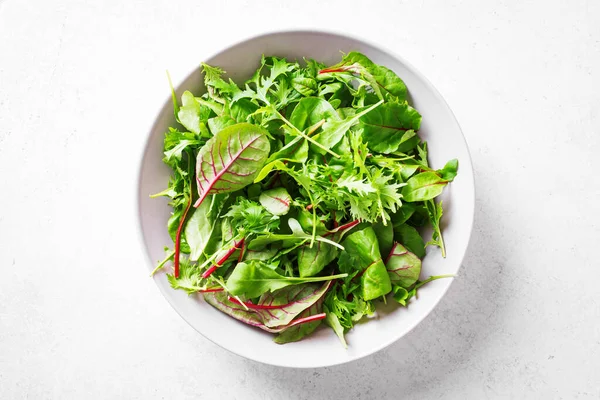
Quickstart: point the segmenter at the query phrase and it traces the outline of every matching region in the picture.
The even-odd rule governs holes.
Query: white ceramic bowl
[[[360,51],[374,61],[395,71],[406,82],[414,107],[423,115],[420,137],[430,142],[430,161],[433,167],[441,168],[448,159],[458,158],[460,164],[458,177],[445,190],[443,197],[445,207],[443,232],[447,250],[447,258],[442,258],[438,249],[429,248],[423,264],[422,276],[457,273],[467,248],[471,232],[474,212],[474,182],[471,162],[466,143],[456,120],[445,101],[427,79],[400,57],[364,41],[341,34],[311,31],[290,31],[273,33],[255,37],[234,45],[203,61],[222,68],[239,84],[248,78],[257,67],[262,54],[282,56],[291,59],[313,58],[329,65],[339,62],[342,52]],[[196,296],[188,296],[184,292],[171,289],[164,273],[158,273],[154,279],[161,292],[177,312],[193,327],[211,341],[241,356],[264,363],[288,367],[316,367],[336,365],[366,356],[382,349],[401,338],[427,316],[445,294],[453,279],[443,279],[432,282],[420,289],[418,299],[413,301],[409,307],[382,311],[377,317],[357,326],[347,335],[348,349],[344,349],[330,328],[318,330],[314,335],[299,342],[282,345],[274,344],[272,335],[239,322],[215,309]],[[171,100],[167,99],[149,134],[140,170],[138,192],[139,218],[143,241],[149,257],[148,270],[152,270],[158,261],[164,257],[163,246],[172,244],[167,232],[166,225],[170,210],[165,199],[150,199],[148,195],[165,189],[171,171],[162,163],[162,147],[164,134],[174,122]],[[204,91],[200,71],[197,67],[177,88],[178,98],[185,89],[198,94]]]

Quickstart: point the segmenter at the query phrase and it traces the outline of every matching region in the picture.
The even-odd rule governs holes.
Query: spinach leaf
[[[372,226],[375,233],[378,241],[380,254],[384,256],[390,253],[394,243],[394,232],[393,225],[388,222],[385,225],[382,220]]]
[[[300,277],[307,277],[314,276],[321,272],[325,266],[332,262],[337,256],[338,252],[337,248],[329,244],[319,241],[311,247],[307,244],[299,247],[298,254],[298,266]]]
[[[350,234],[342,243],[345,249],[340,257],[340,262],[349,261],[354,262],[352,266],[345,266],[363,271],[361,278],[362,296],[364,300],[370,300],[385,295],[391,291],[391,283],[379,251],[379,246],[375,232],[371,226],[362,230]]]
[[[260,261],[252,260],[248,262],[242,262],[237,265],[227,280],[226,286],[232,295],[243,295],[249,298],[258,297],[267,292],[277,290],[287,286],[310,282],[319,282],[332,280],[347,276],[345,274],[341,274],[322,277],[311,277],[307,278],[283,276]]]
[[[441,194],[448,181],[444,179],[434,172],[423,172],[412,177],[407,181],[406,185],[402,190],[402,194],[404,201],[413,202],[430,200]]]
[[[419,139],[415,132],[420,128],[421,116],[415,109],[411,107],[405,102],[401,103],[386,103],[372,112],[365,115],[360,118],[360,125],[363,129],[363,139],[368,145],[369,149],[381,153],[391,153],[397,151],[408,151],[415,147],[418,143]],[[398,149],[402,143],[402,150]]]
[[[395,239],[402,244],[417,256],[417,257],[422,258],[425,256],[425,247],[424,242],[421,236],[415,228],[411,226],[406,224],[401,224],[403,225],[394,226]]]

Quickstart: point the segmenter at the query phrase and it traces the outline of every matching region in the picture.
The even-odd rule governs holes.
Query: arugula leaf
[[[345,277],[347,274],[340,274],[321,277],[307,277],[307,278],[283,276],[272,269],[262,262],[256,260],[252,260],[247,262],[242,262],[238,264],[229,277],[226,284],[229,292],[233,295],[243,295],[249,298],[257,297],[267,292],[277,290],[287,286],[311,282],[320,282],[332,280]]]
[[[446,257],[445,247],[441,231],[440,225],[440,221],[442,217],[443,213],[442,201],[436,204],[434,200],[429,200],[425,202],[430,222],[433,228],[432,239],[427,242],[425,246],[433,245],[437,246],[441,249],[441,253],[444,258]]]

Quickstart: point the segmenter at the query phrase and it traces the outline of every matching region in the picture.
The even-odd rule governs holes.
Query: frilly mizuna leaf
[[[198,153],[196,165],[196,177],[199,195],[199,199],[193,206],[198,207],[209,194],[225,193],[239,190],[252,182],[264,164],[270,152],[270,144],[265,130],[261,127],[245,123],[239,123],[222,129],[202,147]]]

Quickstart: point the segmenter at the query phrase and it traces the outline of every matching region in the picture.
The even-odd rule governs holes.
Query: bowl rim
[[[469,215],[468,228],[469,236],[462,254],[459,258],[460,262],[456,271],[456,275],[460,271],[472,238],[475,212],[476,190],[473,164],[469,146],[458,121],[454,113],[442,95],[426,76],[419,71],[414,65],[389,48],[345,31],[330,29],[299,29],[280,29],[266,30],[228,43],[218,51],[210,53],[202,59],[208,60],[216,57],[232,48],[264,37],[282,34],[320,34],[332,36],[344,37],[367,45],[391,56],[400,62],[425,84],[427,88],[445,107],[456,124],[467,153],[467,160],[461,160],[461,168],[469,167],[473,196],[472,201],[473,207]],[[346,364],[377,353],[395,343],[407,335],[428,317],[446,295],[456,277],[451,278],[439,297],[434,303],[430,311],[424,315],[401,335],[382,343],[363,353],[351,358],[337,362],[321,362],[308,366],[296,366],[279,362],[270,362],[249,358],[221,344],[206,336],[191,323],[186,318],[168,298],[166,293],[166,289],[155,283],[162,296],[176,313],[193,329],[214,344],[242,358],[267,365],[271,365],[279,367],[304,369],[313,368],[320,368]],[[135,185],[133,198],[135,205],[137,223],[136,228],[138,244],[145,254],[144,258],[152,267],[153,263],[143,233],[141,199],[141,183],[144,165],[150,143],[151,134],[158,124],[162,112],[172,100],[170,95],[167,95],[165,100],[154,115],[156,115],[146,130],[146,136],[144,145],[140,147]],[[197,69],[193,69],[181,79],[176,79],[173,87],[177,90]]]

